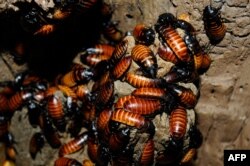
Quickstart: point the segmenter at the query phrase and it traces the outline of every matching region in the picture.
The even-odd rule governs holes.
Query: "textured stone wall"
[[[197,158],[194,162],[194,166],[218,166],[223,165],[223,149],[250,149],[250,121],[249,114],[250,102],[250,74],[249,76],[250,64],[250,5],[249,0],[225,0],[221,10],[227,29],[226,36],[222,42],[210,50],[210,55],[213,61],[211,66],[207,73],[201,77],[201,95],[198,103],[195,109],[197,113],[199,123],[199,127],[204,137],[204,141],[198,152]],[[184,13],[189,15],[190,21],[196,29],[198,33],[198,39],[205,45],[208,41],[204,31],[202,17],[202,11],[205,6],[209,4],[209,0],[174,0],[170,1],[164,0],[106,0],[106,2],[112,5],[114,9],[114,14],[112,19],[119,22],[119,28],[126,32],[132,30],[137,23],[144,23],[150,25],[154,25],[159,14],[166,12],[170,12],[177,16]],[[36,161],[31,161],[26,149],[30,136],[34,129],[31,129],[27,123],[25,115],[18,112],[15,116],[12,123],[12,129],[17,141],[17,149],[19,153],[17,160],[18,165],[50,165],[51,158],[55,157],[54,151],[46,147],[42,154],[39,154]],[[1,81],[13,79],[13,74],[21,71],[26,66],[18,66],[12,63],[8,55],[2,55],[0,59],[0,67],[1,65],[0,75]],[[0,1],[0,10],[14,7],[10,4],[15,0]],[[45,10],[53,1],[47,1],[37,0]],[[219,3],[213,2],[214,6]]]

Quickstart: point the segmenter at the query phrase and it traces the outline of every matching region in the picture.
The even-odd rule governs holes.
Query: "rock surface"
[[[213,60],[212,64],[208,72],[201,77],[201,96],[195,109],[198,117],[199,128],[204,136],[203,145],[199,148],[197,158],[193,164],[198,166],[203,165],[210,166],[223,165],[223,149],[250,149],[250,136],[249,132],[250,126],[249,112],[250,90],[250,77],[249,73],[250,59],[250,36],[249,38],[250,30],[250,5],[249,0],[226,0],[222,7],[222,16],[225,20],[227,28],[227,33],[223,41],[219,44],[211,49],[210,54]],[[204,45],[209,41],[205,35],[202,20],[202,11],[205,6],[209,4],[209,0],[186,0],[182,1],[176,0],[169,1],[161,0],[146,1],[136,0],[129,1],[119,0],[106,0],[107,3],[112,5],[114,9],[114,14],[112,19],[119,22],[119,26],[124,32],[133,30],[134,26],[138,23],[144,23],[150,25],[154,25],[159,14],[166,12],[170,12],[177,16],[184,13],[189,15],[190,21],[194,26],[198,32],[198,38]],[[17,165],[53,165],[51,159],[57,156],[54,150],[51,150],[48,146],[43,149],[41,154],[38,154],[37,159],[32,162],[27,151],[27,147],[31,134],[35,131],[27,123],[25,113],[17,112],[12,121],[11,130],[14,134],[17,142],[18,157],[17,158]],[[16,65],[9,60],[9,56],[4,54],[0,58],[0,64],[1,68],[0,73],[1,81],[12,80],[15,73],[22,71],[26,67]],[[2,0],[0,3],[0,11],[4,11],[7,8],[17,9],[12,4],[17,0]],[[42,6],[44,11],[53,6],[53,0],[37,0],[36,2]],[[213,2],[216,6],[216,2]]]

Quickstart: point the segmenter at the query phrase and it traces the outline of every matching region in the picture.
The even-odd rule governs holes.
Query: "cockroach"
[[[160,110],[163,109],[163,104],[160,100],[154,99],[155,100],[150,99],[135,97],[136,98],[132,98],[125,102],[123,107],[124,107],[125,110],[142,115],[148,115],[146,116],[153,115],[159,113]]]
[[[16,147],[15,149],[14,145],[10,145],[12,146],[6,146],[5,149],[5,154],[7,159],[13,161],[17,160],[16,159],[17,153]]]
[[[187,124],[187,115],[186,111],[183,107],[179,107],[175,109],[171,112],[171,113],[169,121],[169,129],[171,137],[176,140],[179,140],[183,138],[186,132]]]
[[[113,42],[117,43],[121,41],[123,37],[123,35],[122,31],[120,31],[117,27],[117,23],[110,21],[103,23],[103,31],[104,37]]]
[[[31,138],[29,144],[29,152],[33,160],[34,159],[35,159],[38,152],[41,152],[41,150],[43,147],[45,143],[45,139],[43,134],[39,132],[35,133],[34,133]]]
[[[84,102],[87,101],[89,101],[92,95],[91,91],[90,90],[86,84],[81,84],[79,85],[78,85],[72,88],[76,95],[78,99],[79,99]]]
[[[140,162],[139,160],[140,165],[145,166],[149,166],[153,164],[154,160],[154,149],[155,151],[154,140],[152,139],[148,139],[143,148],[142,153],[140,157]]]
[[[97,141],[93,138],[89,138],[87,142],[87,151],[88,155],[92,162],[93,161],[95,164],[97,161],[99,156],[98,155],[98,151],[99,145]]]
[[[171,22],[176,22],[175,19],[176,18],[169,17],[169,14],[165,14],[164,16],[160,15],[156,25],[155,24],[155,28],[158,33],[161,37],[163,41],[167,43],[168,45],[173,51],[178,58],[179,59],[184,62],[188,62],[192,59],[191,58],[188,53],[188,49],[184,41],[175,29],[175,25],[171,24]]]
[[[32,95],[32,93],[28,91],[24,90],[20,91],[17,92],[8,99],[8,108],[10,112],[14,112],[15,110],[20,109],[21,106],[26,102],[31,99]]]
[[[131,65],[132,61],[132,60],[131,56],[127,56],[125,57],[124,57],[115,65],[113,70],[112,73],[113,79],[117,80],[118,79],[122,79],[125,74],[129,69]]]
[[[88,139],[88,133],[85,132],[85,133],[80,134],[79,136],[68,142],[62,145],[59,149],[59,156],[62,157],[66,155],[74,153],[82,149],[87,141]]]
[[[71,87],[75,86],[76,85],[82,83],[86,83],[93,78],[94,74],[92,70],[91,69],[83,68],[81,69],[77,69],[69,71],[69,72],[62,76],[61,80],[60,81],[61,84],[64,85]]]
[[[184,165],[191,162],[192,158],[193,160],[195,156],[197,152],[198,151],[194,148],[189,149],[186,153],[185,153],[180,162],[180,165]]]
[[[167,94],[166,90],[162,89],[162,88],[146,87],[141,87],[143,88],[138,88],[134,90],[131,94],[134,96],[143,98],[154,99],[161,99],[166,100],[167,98]]]
[[[139,114],[131,112],[129,112],[123,109],[118,109],[114,111],[113,111],[111,116],[111,120],[125,124],[129,126],[135,127],[139,129],[141,129],[145,127],[146,125],[147,127],[147,122],[145,118]]]
[[[91,160],[85,159],[83,161],[83,166],[94,166],[94,164]]]
[[[168,62],[172,62],[172,63],[176,64],[180,61],[176,56],[172,50],[165,44],[161,45],[158,49],[158,52],[157,52],[159,56],[159,57]]]
[[[147,87],[158,87],[162,86],[162,82],[163,83],[161,79],[155,78],[150,78],[143,76],[135,74],[131,72],[128,72],[125,77],[125,81],[129,83],[131,85],[136,88]]]
[[[108,106],[111,101],[113,100],[114,88],[114,82],[111,80],[104,84],[100,87],[99,88],[95,93],[94,95],[96,96],[95,99],[95,103],[98,108],[104,107]]]
[[[82,166],[82,164],[78,161],[76,159],[65,157],[61,157],[59,158],[54,162],[54,166]]]
[[[151,77],[154,78],[156,77],[158,67],[156,58],[151,49],[148,47],[144,45],[139,44],[135,46],[134,46],[131,52],[132,59],[143,69],[143,71]]]
[[[65,115],[62,100],[61,102],[60,98],[54,95],[52,96],[50,96],[47,101],[47,106],[48,112],[54,123],[58,130],[63,132],[64,131],[65,131],[66,126]]]
[[[132,98],[135,98],[135,96],[129,95],[127,96],[123,96],[118,98],[118,99],[114,105],[115,110],[116,109],[119,109],[124,107],[124,103]]]
[[[126,54],[128,47],[128,40],[124,39],[125,40],[120,41],[116,46],[111,57],[110,61],[113,66]]]
[[[43,112],[43,115],[42,113],[39,119],[39,125],[49,145],[53,148],[58,148],[60,147],[62,143],[61,142],[60,137],[57,131],[53,126],[52,122],[48,115]]]
[[[144,44],[148,46],[154,43],[155,38],[155,34],[154,30],[150,27],[145,25],[146,24],[137,24],[134,29],[133,31],[133,35],[135,39],[138,44]]]
[[[111,152],[115,152],[115,153],[119,152],[125,148],[129,142],[130,136],[129,137],[130,132],[129,128],[123,128],[119,130],[114,133],[110,136],[108,146],[109,144],[109,148]]]
[[[215,8],[210,5],[209,5],[205,7],[203,11],[203,16],[204,28],[209,39],[211,44],[218,44],[224,37],[226,33],[227,28],[226,27],[221,18],[221,16],[220,9]]]
[[[180,86],[176,84],[175,85],[171,84],[173,85],[169,85],[169,87],[172,87],[171,93],[173,92],[174,95],[177,96],[177,99],[180,104],[181,105],[188,109],[190,109],[194,108],[197,102],[197,97],[193,92],[191,89],[183,87],[184,86]]]

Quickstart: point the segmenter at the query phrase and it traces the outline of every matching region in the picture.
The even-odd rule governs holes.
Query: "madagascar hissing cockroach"
[[[37,132],[33,134],[30,140],[29,145],[29,152],[33,160],[34,159],[35,159],[38,152],[41,152],[41,150],[43,147],[45,143],[45,139],[43,134],[39,132]]]
[[[62,157],[66,155],[74,153],[82,149],[86,143],[88,139],[88,133],[86,132],[81,134],[80,135],[66,143],[62,145],[59,149],[59,156]]]
[[[173,139],[178,140],[182,139],[184,136],[186,132],[187,124],[187,114],[185,108],[181,107],[177,107],[179,108],[174,109],[171,113],[169,121],[169,127],[170,135]]]
[[[154,100],[145,98],[134,97],[136,98],[132,98],[125,102],[123,108],[128,111],[142,115],[151,116],[149,115],[154,115],[161,112],[159,111],[162,110],[164,108],[163,104],[164,103],[159,100],[155,99]]]
[[[132,61],[132,60],[131,56],[128,56],[124,57],[115,65],[112,73],[113,79],[117,80],[118,79],[122,79],[125,74],[129,69],[131,65]]]
[[[78,161],[76,159],[65,157],[61,157],[59,158],[54,162],[54,166],[82,166],[82,164]]]
[[[210,5],[209,5],[205,7],[203,11],[203,16],[204,28],[209,39],[211,44],[218,44],[224,37],[226,33],[227,28],[226,27],[221,18],[220,9],[221,8],[215,8]]]
[[[161,79],[155,78],[150,78],[143,76],[135,74],[131,72],[128,72],[125,77],[125,81],[129,83],[131,85],[136,88],[147,87],[158,87],[162,86],[162,82],[163,83]]]
[[[134,46],[131,52],[131,56],[134,61],[142,68],[143,72],[144,72],[151,77],[154,78],[156,77],[158,66],[156,58],[152,51],[149,47],[144,45],[139,44],[135,46]]]
[[[152,139],[148,139],[143,148],[142,153],[140,157],[140,162],[139,160],[140,165],[145,166],[149,166],[153,164],[154,160],[154,149],[155,151],[154,140]]]
[[[142,44],[144,44],[148,46],[154,43],[155,38],[155,34],[154,30],[150,27],[145,25],[146,24],[137,24],[134,29],[133,31],[133,35],[137,43]]]

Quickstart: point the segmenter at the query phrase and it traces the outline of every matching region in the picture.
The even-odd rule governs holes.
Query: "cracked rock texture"
[[[209,69],[205,74],[201,76],[201,96],[195,109],[198,117],[198,126],[202,133],[204,138],[202,146],[199,148],[197,157],[192,164],[195,166],[219,166],[223,165],[223,151],[226,149],[250,149],[250,114],[249,110],[250,106],[250,77],[249,73],[250,59],[250,5],[249,0],[225,0],[221,10],[221,14],[227,27],[227,32],[223,41],[210,50],[210,55],[213,61]],[[106,0],[107,3],[112,5],[114,9],[114,14],[112,19],[119,22],[119,28],[125,32],[133,30],[134,26],[138,23],[144,23],[148,25],[154,25],[159,15],[165,12],[170,12],[177,16],[184,14],[188,14],[191,22],[198,32],[197,36],[201,43],[205,45],[208,41],[204,31],[202,19],[202,11],[205,6],[209,4],[209,0],[150,0],[146,1],[140,0]],[[17,112],[13,120],[11,130],[14,134],[17,140],[17,148],[19,157],[17,159],[18,165],[53,165],[50,159],[54,157],[54,152],[47,147],[43,150],[43,154],[38,154],[38,160],[34,161],[31,160],[26,150],[29,139],[33,131],[23,119],[27,118],[24,113]],[[13,80],[13,74],[17,73],[25,69],[25,66],[19,66],[12,63],[9,55],[2,55],[0,59],[0,77],[1,81],[9,80]],[[16,9],[12,4],[15,0],[0,0],[0,12],[8,8]],[[53,7],[53,0],[35,0],[44,10]],[[214,5],[220,5],[212,1]],[[9,65],[5,65],[7,60]]]

